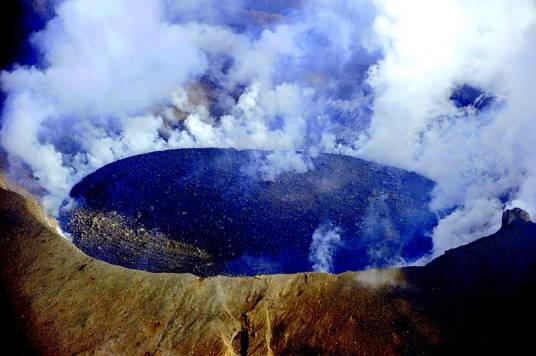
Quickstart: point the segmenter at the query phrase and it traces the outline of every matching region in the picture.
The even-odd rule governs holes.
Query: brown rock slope
[[[342,274],[337,276],[313,273],[290,275],[263,276],[247,278],[217,277],[204,279],[188,274],[155,274],[116,267],[88,257],[48,227],[37,205],[6,189],[0,189],[0,275],[3,288],[4,333],[20,350],[42,354],[76,354],[80,353],[209,355],[260,354],[381,354],[412,353],[416,350],[423,351],[438,341],[436,331],[429,321],[414,310],[408,301],[394,294],[405,282],[399,270],[392,270]]]
[[[202,278],[189,274],[156,274],[113,266],[87,256],[56,233],[32,199],[6,189],[0,180],[0,252],[0,334],[4,350],[15,349],[18,354],[81,354],[274,355],[349,355],[434,354],[454,355],[471,354],[523,354],[532,348],[533,330],[530,326],[536,318],[536,226],[524,211],[517,209],[505,212],[502,227],[497,233],[450,251],[424,267],[370,271],[337,275],[309,273],[242,278],[224,277]]]

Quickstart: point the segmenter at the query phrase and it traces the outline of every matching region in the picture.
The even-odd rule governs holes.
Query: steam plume
[[[269,1],[245,2],[158,0],[66,0],[47,3],[56,10],[45,28],[30,38],[40,57],[35,66],[15,66],[1,75],[1,85],[7,97],[2,116],[1,144],[8,152],[15,172],[21,178],[20,167],[28,167],[48,210],[56,214],[72,185],[88,173],[114,160],[149,151],[183,147],[225,147],[301,151],[313,155],[320,151],[352,155],[411,170],[433,179],[438,183],[431,209],[443,213],[454,207],[434,231],[434,255],[498,228],[502,206],[521,206],[536,215],[536,147],[532,133],[535,122],[536,102],[531,96],[536,89],[536,8],[532,0],[453,0],[437,2],[422,0],[315,0],[291,2],[292,6],[272,8]],[[282,170],[302,171],[307,168],[307,157],[276,153],[260,165],[265,179],[274,179]]]

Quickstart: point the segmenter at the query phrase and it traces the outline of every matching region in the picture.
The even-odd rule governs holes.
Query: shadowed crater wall
[[[323,154],[310,159],[310,168],[306,173],[283,172],[271,180],[264,179],[258,170],[268,152],[221,149],[182,149],[144,154],[109,164],[83,179],[70,191],[76,207],[61,215],[62,228],[71,234],[76,245],[89,255],[121,266],[159,272],[189,272],[201,275],[225,274],[232,275],[246,275],[311,271],[319,266],[332,272],[362,269],[368,265],[385,266],[402,258],[412,260],[430,251],[431,245],[429,233],[436,223],[436,216],[427,209],[434,183],[413,173],[345,156]]]

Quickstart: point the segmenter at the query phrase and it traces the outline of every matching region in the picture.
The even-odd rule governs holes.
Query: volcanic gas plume
[[[9,155],[11,175],[41,198],[48,212],[57,216],[68,204],[68,192],[79,180],[106,164],[138,154],[169,149],[209,147],[266,150],[273,153],[262,162],[265,181],[272,181],[285,172],[305,173],[314,168],[310,162],[322,152],[352,156],[412,171],[437,182],[428,209],[441,219],[432,234],[434,256],[497,229],[503,206],[520,206],[536,216],[536,147],[533,134],[535,120],[536,6],[532,0],[453,0],[437,2],[422,0],[332,0],[274,1],[88,0],[45,0],[28,3],[38,7],[45,25],[37,27],[29,40],[34,51],[29,63],[3,69],[0,82],[5,95],[0,142]],[[312,257],[336,244],[334,236],[327,247],[320,239]],[[318,266],[330,265],[329,259]]]

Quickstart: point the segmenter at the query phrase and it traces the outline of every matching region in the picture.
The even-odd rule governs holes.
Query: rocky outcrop
[[[143,269],[152,272],[159,272],[163,271],[177,273],[188,272],[200,276],[213,275],[215,270],[210,254],[200,248],[171,239],[158,230],[149,231],[128,218],[120,215],[115,212],[101,212],[87,209],[77,208],[71,212],[70,226],[75,238],[74,243],[83,251],[92,251],[95,258],[106,261],[120,261],[116,264],[129,268]]]
[[[94,354],[261,355],[304,354],[346,355],[437,354],[515,350],[530,344],[530,331],[521,322],[532,319],[536,258],[534,223],[511,225],[496,234],[449,252],[426,267],[369,271],[336,275],[309,273],[241,278],[223,277],[200,278],[190,274],[157,274],[114,266],[87,256],[51,229],[36,203],[10,191],[0,188],[0,266],[2,333],[8,337],[4,347],[14,346],[21,352],[44,354]]]
[[[502,226],[504,227],[513,225],[518,224],[522,224],[531,223],[531,220],[529,214],[525,211],[519,208],[515,208],[511,210],[507,210],[503,212],[502,221]]]

